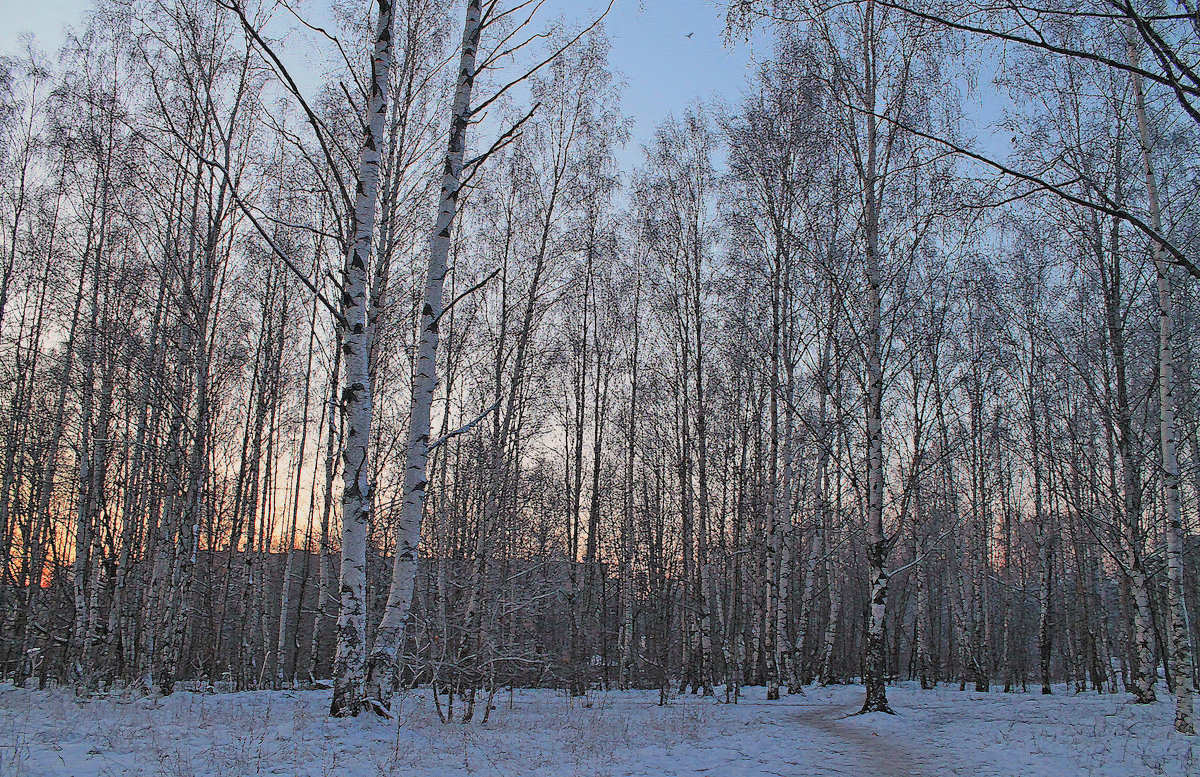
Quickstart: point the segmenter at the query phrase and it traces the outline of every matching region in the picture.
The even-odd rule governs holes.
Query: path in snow
[[[915,760],[912,752],[893,737],[880,735],[876,732],[860,729],[848,717],[858,711],[852,706],[843,708],[820,707],[803,711],[793,719],[796,723],[820,736],[828,737],[828,745],[822,749],[825,771],[831,775],[860,775],[864,777],[932,777],[936,774],[946,774],[945,766],[931,772],[925,768],[935,760],[930,754]]]
[[[906,741],[898,732],[873,731],[873,724],[881,715],[857,716],[859,705],[790,699],[771,703],[751,701],[726,710],[743,724],[744,731],[718,738],[709,745],[713,751],[724,751],[724,762],[694,770],[684,765],[677,773],[777,777],[841,776],[864,777],[938,777],[955,774],[981,774],[978,765],[965,765]],[[698,751],[709,748],[697,743]]]

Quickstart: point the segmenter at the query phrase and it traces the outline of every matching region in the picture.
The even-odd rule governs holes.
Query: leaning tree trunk
[[[457,212],[472,93],[476,71],[476,58],[481,30],[481,0],[469,0],[467,4],[457,84],[452,106],[450,133],[444,162],[438,212],[433,230],[421,319],[420,341],[414,378],[402,501],[390,590],[382,619],[376,632],[374,647],[367,663],[365,693],[376,711],[385,712],[389,707],[398,651],[402,645],[416,578],[417,557],[427,484],[427,465],[430,448],[430,414],[437,385],[436,360],[439,336],[438,324],[443,311],[443,291],[453,225]]]
[[[331,591],[333,580],[333,554],[330,538],[330,520],[333,504],[333,485],[335,480],[336,454],[341,438],[337,416],[337,397],[340,380],[340,359],[334,358],[332,364],[325,411],[328,423],[325,445],[323,502],[319,527],[318,552],[318,593],[309,653],[308,676],[309,682],[315,684],[319,665],[322,637],[330,606],[335,601]],[[335,338],[334,354],[340,351],[342,332],[339,326]]]
[[[368,449],[372,417],[368,315],[367,268],[373,243],[380,174],[380,152],[387,109],[386,99],[391,62],[394,9],[391,0],[378,0],[377,31],[371,63],[371,80],[357,180],[354,216],[354,239],[345,265],[342,307],[346,319],[342,350],[346,378],[342,396],[346,421],[343,449],[343,491],[341,591],[330,716],[356,716],[363,707],[365,689],[366,639],[366,539],[372,503]]]
[[[288,636],[298,637],[299,612],[290,636],[288,618],[291,607],[291,590],[295,571],[296,539],[300,495],[307,443],[312,366],[317,318],[314,299],[302,391],[303,399],[300,420],[301,431],[297,446],[295,476],[287,540],[285,567],[280,586],[280,607],[276,651],[275,689],[282,688],[288,676],[286,654]],[[304,550],[307,555],[309,549],[306,542]],[[295,671],[294,666],[291,675],[294,679]],[[309,524],[311,534],[311,518]]]

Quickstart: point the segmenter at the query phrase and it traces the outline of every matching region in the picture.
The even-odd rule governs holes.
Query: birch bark
[[[1154,249],[1159,311],[1158,361],[1160,446],[1163,496],[1166,510],[1166,530],[1168,585],[1168,647],[1172,673],[1176,706],[1174,725],[1176,731],[1188,735],[1195,734],[1193,719],[1193,670],[1184,597],[1184,562],[1185,540],[1182,522],[1179,490],[1180,480],[1176,433],[1173,338],[1174,318],[1170,265],[1163,246],[1156,242]],[[1152,230],[1162,235],[1162,222],[1157,180],[1152,154],[1152,142],[1147,117],[1145,96],[1141,76],[1135,72],[1131,76],[1135,99],[1140,144]],[[1136,58],[1131,49],[1131,60]]]
[[[426,493],[432,404],[437,386],[436,363],[439,335],[438,324],[443,311],[443,292],[453,225],[457,212],[469,120],[471,96],[476,74],[476,59],[481,31],[481,0],[468,0],[466,12],[456,87],[451,110],[450,131],[443,169],[438,211],[431,238],[431,249],[421,312],[421,328],[413,388],[403,489],[396,548],[389,595],[366,669],[366,695],[377,712],[385,712],[389,708],[398,652],[402,647],[416,579],[416,569]]]
[[[864,675],[866,694],[862,712],[892,712],[887,702],[885,684],[886,657],[885,622],[889,580],[885,567],[888,545],[883,522],[883,480],[884,474],[882,423],[883,378],[882,357],[881,282],[878,199],[880,183],[877,173],[877,121],[872,113],[865,116],[867,153],[864,181],[864,223],[866,247],[867,312],[866,357],[867,394],[865,398],[867,445],[867,545],[869,596],[870,600]],[[876,101],[876,76],[870,36],[874,29],[874,2],[868,2],[865,21],[864,62],[866,81],[866,104],[874,109]]]
[[[388,75],[391,66],[394,7],[391,0],[377,0],[378,13],[369,87],[354,206],[354,236],[345,265],[342,306],[346,328],[341,348],[346,380],[342,393],[345,428],[343,447],[343,491],[341,592],[330,716],[356,716],[362,711],[367,694],[366,639],[366,537],[371,515],[372,497],[368,451],[372,418],[367,276],[374,237],[379,187],[381,152],[387,108]]]

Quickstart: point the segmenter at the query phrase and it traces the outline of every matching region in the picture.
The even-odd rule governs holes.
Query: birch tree
[[[1181,734],[1193,735],[1193,668],[1184,597],[1184,539],[1179,492],[1180,484],[1175,414],[1174,341],[1174,309],[1172,267],[1161,244],[1155,243],[1153,248],[1158,297],[1158,350],[1159,438],[1163,500],[1165,507],[1168,585],[1168,640],[1176,705],[1174,727]],[[1164,231],[1145,92],[1141,75],[1134,71],[1130,77],[1133,90],[1138,139],[1144,171],[1146,195],[1151,227],[1156,234]],[[1131,42],[1130,60],[1136,65],[1137,50]]]
[[[334,662],[334,688],[330,711],[331,717],[357,716],[366,702],[368,679],[366,633],[366,570],[367,534],[372,505],[368,445],[371,434],[370,344],[367,329],[368,307],[367,274],[373,248],[389,76],[392,60],[394,6],[391,0],[377,1],[376,32],[371,60],[368,98],[365,107],[353,215],[353,242],[346,260],[341,307],[346,329],[340,348],[345,371],[341,405],[346,416],[342,455],[343,472],[342,521],[341,602],[336,630],[338,647]]]

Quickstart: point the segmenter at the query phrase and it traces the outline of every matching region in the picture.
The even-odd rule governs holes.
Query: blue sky
[[[50,50],[56,48],[63,38],[62,31],[64,25],[78,23],[82,10],[89,4],[81,0],[0,0],[0,17],[5,20],[0,26],[0,50],[11,52],[18,47],[20,37],[27,32],[33,32],[42,48]]]
[[[622,110],[635,121],[631,146],[622,157],[627,164],[640,160],[639,145],[649,140],[655,127],[671,112],[677,112],[698,99],[721,98],[736,100],[744,85],[753,46],[743,43],[731,48],[723,43],[724,11],[715,0],[617,0],[605,24],[612,38],[611,64],[626,80]],[[78,24],[90,4],[90,0],[0,0],[0,50],[11,52],[19,46],[22,33],[33,32],[40,47],[52,54],[62,42],[64,26]],[[547,18],[560,16],[582,23],[589,20],[604,7],[600,0],[547,0],[542,12]],[[306,5],[319,15],[323,1],[312,0]]]
[[[677,111],[696,100],[716,97],[734,100],[743,89],[753,46],[741,43],[731,48],[723,44],[724,12],[715,2],[703,0],[647,0],[640,4],[633,0],[618,0],[606,24],[613,37],[612,65],[625,76],[624,112],[636,120],[635,141],[644,142],[669,112]]]

